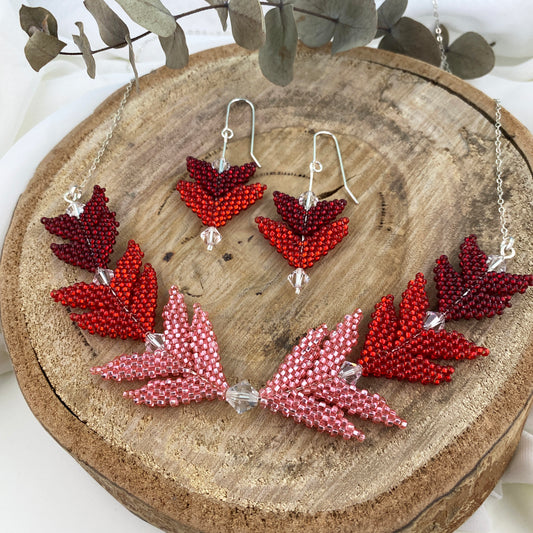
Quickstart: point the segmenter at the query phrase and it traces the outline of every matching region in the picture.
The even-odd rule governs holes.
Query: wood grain
[[[381,51],[362,49],[332,57],[324,50],[299,49],[294,83],[284,89],[269,84],[259,75],[255,57],[233,46],[195,55],[187,69],[176,73],[163,68],[141,79],[141,93],[133,95],[94,180],[106,189],[121,224],[116,259],[134,237],[158,273],[160,311],[171,283],[181,286],[188,304],[198,300],[211,317],[220,345],[223,365],[230,385],[246,378],[258,389],[273,373],[285,354],[306,330],[325,322],[332,326],[359,306],[364,311],[363,336],[374,304],[386,293],[399,297],[418,270],[430,278],[434,260],[444,252],[454,259],[464,236],[475,232],[486,251],[496,250],[499,243],[493,160],[493,102],[468,84],[429,65]],[[47,248],[54,239],[45,232],[39,218],[64,212],[62,194],[88,170],[122,94],[120,90],[66,137],[42,163],[18,204],[2,255],[0,302],[6,337],[22,392],[42,424],[100,483],[137,514],[167,531],[452,531],[473,512],[491,490],[511,457],[531,403],[533,297],[519,294],[513,307],[497,319],[458,323],[456,328],[471,340],[491,348],[491,357],[457,364],[453,383],[438,388],[367,378],[361,385],[384,396],[410,423],[404,431],[355,422],[368,436],[363,445],[327,437],[258,408],[239,417],[226,403],[214,402],[163,410],[136,407],[121,397],[131,384],[104,383],[88,371],[122,353],[141,350],[140,343],[95,338],[74,327],[66,311],[49,298],[49,290],[91,277],[58,261]],[[223,242],[209,255],[198,237],[203,226],[180,200],[174,184],[186,175],[185,158],[189,155],[213,160],[219,156],[226,103],[236,95],[250,98],[257,108],[256,154],[262,165],[255,177],[268,186],[264,199],[222,228]],[[313,133],[321,128],[337,133],[350,186],[361,203],[355,207],[342,189],[334,146],[328,139],[319,141],[319,158],[325,170],[316,176],[315,190],[323,198],[347,198],[351,232],[337,248],[310,270],[311,283],[297,299],[285,279],[291,269],[257,231],[253,219],[259,214],[277,218],[271,195],[276,189],[295,195],[306,189]],[[533,254],[531,208],[533,139],[520,122],[503,112],[506,202],[513,218],[512,231],[520,246],[512,272],[531,272]],[[236,137],[230,142],[227,157],[234,165],[248,161],[249,109],[236,107],[230,118]]]

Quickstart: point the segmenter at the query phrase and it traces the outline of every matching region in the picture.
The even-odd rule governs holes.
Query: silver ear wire
[[[220,159],[218,171],[221,172],[225,169],[226,163],[225,157],[228,140],[233,137],[234,133],[229,127],[229,119],[230,109],[232,104],[241,101],[245,102],[251,107],[252,126],[250,148],[250,155],[251,157],[258,167],[261,167],[253,152],[254,147],[255,125],[255,108],[251,101],[245,98],[234,98],[229,103],[227,107],[225,126],[221,133],[224,140],[222,155]]]
[[[313,139],[313,160],[310,164],[310,179],[308,192],[312,194],[312,189],[314,174],[316,172],[321,172],[323,168],[322,164],[317,159],[317,137],[320,135],[328,135],[332,137],[335,143],[342,175],[344,186],[350,196],[358,206],[359,202],[349,188],[347,182],[340,149],[336,136],[328,131],[319,131],[314,134]],[[306,205],[306,209],[311,208]],[[307,196],[309,199],[309,194]]]

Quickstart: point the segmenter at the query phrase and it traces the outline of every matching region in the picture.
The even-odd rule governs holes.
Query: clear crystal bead
[[[200,236],[207,245],[207,251],[211,251],[215,245],[219,243],[222,239],[222,236],[214,226],[211,226],[201,232]]]
[[[341,366],[338,375],[338,377],[350,384],[356,385],[355,384],[362,375],[362,366],[352,362],[345,361]]]
[[[299,294],[302,288],[308,283],[310,279],[309,277],[302,268],[298,268],[288,275],[287,279],[295,289],[296,294]]]
[[[80,203],[75,201],[70,203],[69,204],[66,209],[66,213],[71,216],[76,217],[78,217],[83,213],[85,204]]]
[[[148,333],[145,337],[145,341],[146,351],[151,352],[155,352],[156,350],[164,348],[164,343],[165,339],[163,333]]]
[[[425,330],[435,329],[436,331],[440,331],[444,328],[445,324],[446,315],[444,313],[429,311],[426,314],[425,320],[423,326]]]
[[[312,207],[316,206],[319,200],[317,196],[311,191],[306,191],[299,196],[299,204],[303,206],[305,210],[309,210]]]
[[[98,267],[95,272],[93,279],[93,283],[97,285],[110,285],[110,281],[114,278],[114,274],[113,270],[109,269],[103,269]]]
[[[489,255],[487,259],[487,268],[488,272],[506,272],[506,267],[505,258],[501,255]]]
[[[257,406],[259,402],[259,393],[251,386],[247,380],[245,380],[227,389],[225,397],[226,401],[240,414],[241,414]]]
[[[215,160],[212,164],[213,169],[220,173],[225,171],[229,169],[230,168],[230,164],[224,159],[217,159],[219,160]]]

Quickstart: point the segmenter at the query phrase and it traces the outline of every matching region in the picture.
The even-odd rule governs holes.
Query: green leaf
[[[379,8],[377,12],[378,16],[378,20],[377,25],[378,29],[376,33],[375,38],[383,37],[392,27],[401,18],[407,7],[407,0],[385,0]]]
[[[224,8],[220,8],[216,9],[218,15],[224,32],[227,30],[228,7]],[[226,5],[228,0],[206,0],[207,3],[213,6],[217,5]]]
[[[116,0],[119,5],[123,8],[131,19],[146,29],[161,37],[170,37],[174,32],[176,27],[176,23],[173,16],[159,0]]]
[[[409,56],[429,63],[438,66],[440,65],[440,51],[436,40],[431,31],[421,24],[412,19],[403,16],[391,29],[390,33],[387,33],[379,43],[379,48]]]
[[[87,68],[87,73],[91,78],[95,79],[95,71],[96,67],[94,58],[92,54],[90,43],[84,31],[83,22],[77,22],[75,23],[79,30],[80,34],[79,36],[75,35],[72,36],[74,42],[81,52]]]
[[[189,53],[184,32],[180,26],[176,24],[175,32],[169,37],[159,37],[160,43],[165,53],[166,59],[166,67],[173,69],[179,69],[185,67],[188,63],[189,57]]]
[[[84,0],[85,6],[95,19],[98,25],[100,36],[106,45],[115,48],[119,48],[126,45],[126,38],[130,34],[127,26],[118,16],[115,12],[111,10],[103,0]]]
[[[66,45],[56,37],[48,34],[42,31],[36,31],[31,36],[24,49],[25,55],[30,65],[35,71],[39,71],[42,67],[55,58]]]
[[[495,59],[493,50],[484,38],[480,35],[474,32],[467,32],[455,40],[449,47],[447,51],[447,60],[452,73],[464,79],[470,79],[479,77],[484,75],[491,71],[495,63]]]
[[[53,36],[57,38],[58,34],[58,28],[56,19],[49,11],[44,8],[40,7],[33,8],[22,5],[19,11],[19,16],[21,28],[31,37],[37,30]]]
[[[259,49],[265,43],[265,23],[262,8],[258,0],[231,0],[229,4],[229,15],[231,23],[232,33],[236,43],[245,48],[251,50]]]
[[[293,66],[296,53],[298,38],[296,23],[294,19],[293,6],[290,4],[283,4],[279,8],[275,8],[269,11],[265,17],[266,31],[266,40],[264,45],[259,52],[259,63],[262,73],[267,79],[276,84],[282,86],[288,85],[293,80]]]
[[[319,47],[325,45],[333,38],[332,53],[342,52],[358,46],[362,46],[369,43],[375,37],[377,25],[377,15],[374,0],[296,0],[294,7],[317,14],[317,16],[306,13],[299,13],[295,16],[300,38],[305,45],[312,47]]]

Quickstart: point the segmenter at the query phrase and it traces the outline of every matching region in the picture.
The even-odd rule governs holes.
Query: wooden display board
[[[384,294],[395,294],[397,303],[408,282],[419,271],[426,274],[431,302],[436,302],[431,272],[436,258],[445,253],[456,263],[462,238],[474,232],[486,252],[499,251],[499,224],[495,193],[493,101],[463,81],[432,66],[383,51],[362,48],[332,57],[327,50],[299,49],[293,84],[280,89],[261,77],[256,56],[231,45],[193,56],[189,67],[179,72],[161,69],[141,78],[141,92],[130,97],[121,123],[85,194],[97,183],[105,187],[121,227],[113,260],[121,256],[129,239],[136,239],[159,275],[158,331],[162,331],[161,311],[172,283],[180,286],[189,305],[198,300],[209,314],[220,344],[221,360],[230,385],[246,378],[259,390],[302,334],[325,321],[331,327],[359,306],[364,314],[360,337],[364,337],[372,308]],[[448,324],[491,351],[490,357],[457,363],[453,382],[439,387],[370,378],[361,379],[359,386],[382,395],[410,424],[404,431],[353,419],[368,437],[364,443],[331,438],[259,408],[238,416],[224,401],[161,409],[138,407],[121,396],[132,384],[108,383],[90,374],[89,367],[107,362],[119,354],[142,350],[142,343],[93,337],[70,323],[67,310],[50,299],[49,290],[91,278],[91,274],[61,263],[48,249],[57,240],[46,232],[39,219],[64,213],[63,193],[86,174],[105,136],[122,95],[120,89],[56,146],[41,164],[18,204],[4,247],[0,274],[1,310],[5,335],[23,394],[40,422],[110,493],[138,515],[166,531],[270,531],[449,532],[459,526],[490,493],[514,451],[531,402],[533,362],[533,293],[515,296],[513,307],[497,318]],[[269,187],[263,199],[222,228],[223,241],[209,254],[200,240],[201,222],[180,200],[175,183],[186,176],[185,157],[219,158],[226,105],[234,97],[251,98],[257,109],[255,153],[261,163],[255,178]],[[271,197],[276,189],[296,196],[307,188],[313,132],[325,129],[338,135],[349,184],[361,203],[357,207],[343,191],[333,142],[319,139],[319,158],[325,170],[316,176],[314,189],[322,199],[346,198],[351,231],[341,244],[309,271],[312,280],[298,298],[285,279],[292,269],[258,232],[253,218],[260,215],[278,218]],[[504,190],[519,253],[509,266],[513,273],[531,273],[533,256],[531,205],[533,145],[531,134],[515,119],[503,111]],[[249,109],[236,105],[229,120],[236,136],[229,142],[227,158],[233,165],[249,161]]]

